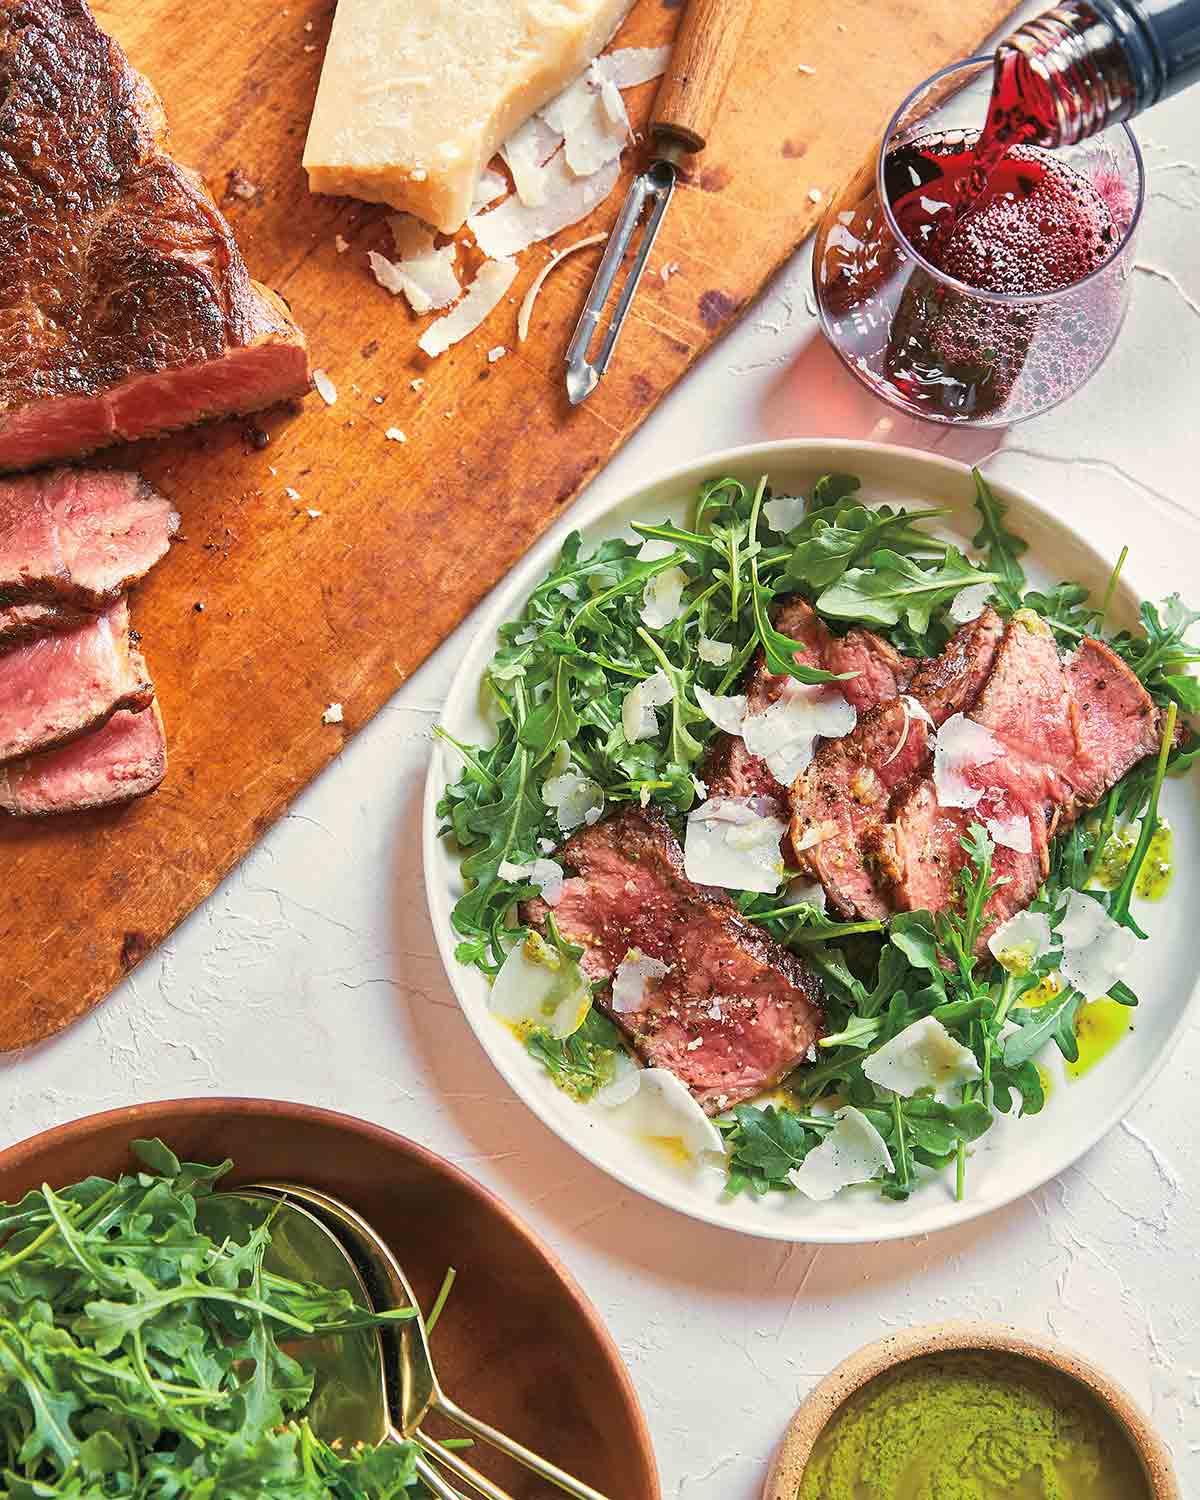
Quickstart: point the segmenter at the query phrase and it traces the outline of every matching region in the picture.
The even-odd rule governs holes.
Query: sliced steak
[[[0,811],[16,816],[33,817],[93,810],[128,802],[154,791],[165,776],[167,762],[163,723],[156,701],[140,712],[118,711],[103,726],[61,747],[0,765]]]
[[[1054,831],[1073,822],[1080,805],[1090,805],[1139,760],[1155,751],[1161,730],[1158,711],[1131,671],[1104,644],[1086,639],[1064,666],[1049,626],[1032,611],[1021,610],[1009,621],[991,674],[968,717],[985,726],[1004,747],[1004,754],[963,774],[983,795],[973,809],[940,808],[932,778],[922,773],[893,799],[887,823],[869,835],[877,866],[888,883],[887,898],[897,909],[940,910],[958,901],[958,877],[966,858],[960,840],[971,823],[1019,816],[1029,820],[1031,851],[1017,852],[997,843],[993,857],[994,878],[1006,881],[991,898],[979,948],[1000,922],[1029,904],[1049,869],[1049,841]]]
[[[857,672],[859,676],[837,685],[860,714],[904,690],[913,666],[886,642],[869,631],[854,629],[843,638],[834,637],[807,601],[795,596],[784,601],[774,620],[775,627],[803,646],[796,658],[809,665],[836,672]],[[762,759],[750,753],[739,736],[721,733],[713,743],[703,774],[709,797],[769,797],[778,805],[778,816],[787,819],[786,792]],[[789,678],[768,671],[764,653],[757,652],[745,685],[748,709],[760,713],[777,700]]]
[[[1104,644],[1088,637],[1066,662],[1066,672],[1074,704],[1077,753],[1067,774],[1080,800],[1091,806],[1140,760],[1158,750],[1162,735],[1162,715],[1129,667]]]
[[[279,298],[250,280],[231,231],[200,178],[165,154],[165,112],[149,83],[132,69],[119,46],[101,31],[84,0],[0,0],[0,192],[5,230],[0,238],[0,469],[24,469],[214,417],[253,410],[304,393],[310,381],[305,342]]]
[[[886,886],[873,865],[893,792],[928,768],[932,753],[930,727],[899,699],[884,703],[862,716],[851,734],[820,746],[812,764],[792,786],[790,838],[797,863],[822,884],[832,905],[844,916],[883,920],[891,908]],[[941,656],[919,663],[909,685],[909,692],[936,724],[972,704],[991,670],[1003,628],[999,615],[989,608],[975,621],[961,627]]]
[[[630,949],[670,965],[664,978],[647,983],[643,1006],[636,1013],[616,1014],[602,990],[599,1001],[628,1035],[648,1066],[667,1068],[683,1081],[706,1111],[715,1114],[772,1086],[803,1061],[821,1031],[820,986],[800,960],[742,917],[725,894],[693,884],[684,875],[683,853],[666,820],[656,810],[628,808],[572,836],[557,856],[572,870],[553,915],[562,936],[585,949],[581,963],[590,979],[607,984]],[[523,919],[535,926],[544,920],[546,907],[534,901],[523,910]]]
[[[100,610],[147,573],[165,553],[179,524],[179,514],[137,474],[117,471],[60,469],[46,473],[0,481],[0,601],[10,605],[33,601]]]
[[[53,632],[75,628],[89,619],[91,612],[71,606],[36,602],[34,603],[5,605],[0,602],[0,653],[15,643],[31,640]]]
[[[968,859],[961,840],[978,815],[975,810],[939,807],[932,777],[919,775],[897,793],[889,811],[889,821],[873,834],[873,848],[878,869],[887,882],[890,901],[896,910],[926,910],[934,912],[959,904],[959,877]],[[1000,883],[986,905],[987,920],[980,936],[980,951],[995,927],[1032,901],[1049,868],[1048,829],[1042,810],[1035,805],[1029,810],[1032,849],[1028,854],[995,844],[993,854],[993,880]]]
[[[117,710],[147,708],[154,691],[141,655],[131,640],[127,605],[123,599],[82,626],[19,645],[0,657],[0,762],[17,759],[69,741],[104,724]]]

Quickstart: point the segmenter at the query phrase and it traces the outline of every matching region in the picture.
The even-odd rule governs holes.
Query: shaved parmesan
[[[1013,814],[1008,816],[986,819],[984,826],[996,844],[1020,853],[1032,853],[1032,831],[1029,818],[1022,814]]]
[[[610,78],[602,77],[600,81],[600,89],[603,106],[611,122],[622,127],[623,133],[627,138],[630,133],[628,113],[622,96],[617,85]]]
[[[951,619],[958,623],[966,623],[977,619],[994,592],[993,584],[982,583],[965,587],[954,597],[948,612]]]
[[[527,882],[536,886],[549,907],[556,906],[561,899],[564,883],[564,874],[561,866],[549,859],[539,859],[527,864],[518,864],[503,860],[496,871],[501,879],[517,882]]]
[[[796,527],[803,518],[806,502],[803,497],[780,496],[765,502],[761,510],[768,526],[773,530],[780,533],[787,533]]]
[[[654,736],[659,729],[655,708],[670,702],[674,695],[673,685],[665,672],[660,669],[650,677],[634,685],[626,695],[622,707],[622,723],[626,739],[630,744]]]
[[[456,246],[452,243],[439,250],[430,248],[427,252],[411,256],[395,264],[377,252],[368,251],[368,258],[376,280],[394,295],[404,294],[414,312],[421,314],[448,306],[458,298],[461,288],[454,269]]]
[[[821,912],[827,911],[827,894],[824,887],[819,881],[796,879],[789,883],[786,892],[786,900],[789,905],[811,905]]]
[[[552,130],[565,136],[583,120],[588,113],[593,99],[594,91],[588,70],[574,79],[571,83],[537,112]]]
[[[585,217],[610,194],[619,177],[619,161],[614,159],[588,177],[575,177],[561,151],[543,169],[545,191],[541,203],[535,206],[524,204],[519,195],[506,199],[499,207],[469,218],[468,224],[482,253],[497,258],[512,256],[535,242],[549,237]]]
[[[869,1181],[881,1173],[892,1169],[893,1163],[886,1142],[864,1114],[851,1105],[839,1112],[837,1123],[821,1143],[810,1150],[801,1165],[789,1171],[789,1178],[797,1189],[813,1200],[826,1202],[844,1187]]]
[[[526,207],[539,208],[545,202],[548,183],[543,168],[562,143],[562,132],[554,129],[539,115],[534,114],[501,147],[500,154],[511,172],[518,197]]]
[[[507,182],[502,175],[490,169],[485,169],[481,174],[476,188],[470,211],[474,213],[506,194],[508,190]]]
[[[981,1078],[982,1073],[972,1052],[953,1038],[937,1018],[927,1016],[911,1024],[864,1061],[862,1071],[874,1083],[904,1097],[910,1097],[922,1089],[952,1088]]]
[[[598,820],[604,805],[603,791],[597,783],[576,771],[566,770],[547,779],[542,788],[542,800],[556,811],[559,827],[565,832],[584,824],[589,826]]]
[[[569,114],[564,110],[557,119],[551,119],[548,110],[545,116],[551,124],[564,130],[564,150],[568,167],[578,176],[587,176],[619,157],[629,138],[629,123],[619,91],[609,82],[610,96],[605,95],[603,82],[593,83],[589,74],[567,92],[572,96],[578,91],[578,104]],[[611,97],[615,97],[617,114],[612,114]]]
[[[934,786],[940,807],[974,808],[983,796],[983,788],[972,787],[966,778],[966,772],[990,763],[1004,756],[1004,746],[987,728],[966,717],[961,712],[953,715],[943,723],[938,733],[934,756]]]
[[[566,257],[577,250],[604,242],[608,238],[605,234],[599,233],[584,238],[553,253],[550,259],[538,274],[526,293],[518,312],[517,327],[519,341],[524,342],[528,336],[530,320],[534,305],[544,283],[551,271]]]
[[[619,1052],[613,1056],[613,1077],[594,1096],[594,1103],[602,1107],[612,1109],[629,1101],[639,1091],[642,1069],[627,1053]]]
[[[936,732],[933,720],[923,706],[912,695],[901,695],[899,699],[904,716],[904,720],[900,736],[896,745],[888,756],[881,764],[885,766],[895,760],[905,746],[909,735],[912,719],[916,718],[924,721],[932,731]]]
[[[412,215],[404,213],[388,215],[387,221],[395,254],[402,260],[427,255],[435,249],[435,232],[429,225]]]
[[[808,685],[789,678],[777,700],[761,713],[748,714],[743,724],[742,735],[748,750],[765,761],[775,778],[783,785],[788,785],[811,763],[818,737],[835,738],[850,733],[857,721],[857,711],[833,685],[823,684]]]
[[[1105,995],[1122,975],[1136,949],[1138,940],[1133,932],[1117,924],[1093,896],[1072,890],[1068,895],[1065,914],[1058,929],[1064,947],[1060,968],[1063,977],[1087,998],[1092,999]]]
[[[682,595],[689,582],[688,575],[679,567],[672,567],[654,575],[647,580],[644,591],[644,602],[639,614],[644,623],[651,629],[660,629],[670,624],[678,617],[682,607]]]
[[[511,260],[490,260],[483,263],[463,299],[454,310],[431,325],[418,340],[418,348],[431,357],[436,357],[478,328],[506,293],[517,272],[517,264]]]
[[[313,384],[323,401],[330,406],[336,404],[338,397],[337,390],[333,382],[324,370],[318,368],[313,371]]]
[[[612,51],[596,59],[593,66],[597,75],[602,79],[610,80],[620,89],[633,87],[661,76],[668,65],[671,50],[669,46],[650,48],[625,48]]]
[[[559,1040],[571,1036],[582,1025],[591,1007],[590,987],[577,963],[564,959],[534,933],[510,950],[493,984],[489,999],[489,1009],[496,1015],[514,1025],[530,1025],[546,1029]]]
[[[697,1159],[710,1152],[724,1155],[724,1144],[720,1133],[704,1113],[679,1078],[665,1068],[639,1069],[637,1091],[612,1110],[614,1118],[626,1132],[646,1140],[678,1145],[688,1158]]]
[[[994,957],[1007,971],[1019,976],[1025,974],[1039,958],[1050,952],[1052,937],[1050,925],[1047,915],[1026,910],[1015,914],[999,926],[988,939],[987,946]]]
[[[676,550],[675,546],[670,542],[664,539],[650,538],[643,542],[636,556],[636,562],[657,561],[673,554]]]
[[[718,641],[701,635],[697,642],[697,653],[702,661],[715,665],[726,665],[731,661],[733,654],[733,648],[732,643]]]
[[[714,725],[730,734],[740,735],[747,711],[747,699],[745,695],[719,695],[711,693],[698,684],[693,688],[698,705]]]
[[[685,840],[685,872],[688,878],[698,884],[769,893],[777,891],[785,870],[778,846],[787,826],[780,818],[762,815],[753,804],[753,798],[717,798],[706,802],[688,816]]]
[[[619,1014],[631,1014],[641,1010],[646,1002],[647,982],[662,978],[669,972],[669,965],[657,959],[643,954],[638,949],[629,949],[614,973],[612,985],[612,1009]]]

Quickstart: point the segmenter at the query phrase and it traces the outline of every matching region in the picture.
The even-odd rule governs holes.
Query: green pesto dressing
[[[1151,1500],[1143,1469],[1124,1433],[1089,1393],[1065,1377],[1016,1356],[965,1354],[920,1357],[874,1379],[850,1398],[818,1437],[795,1500]]]
[[[1135,886],[1135,893],[1145,900],[1160,900],[1165,896],[1173,875],[1173,829],[1163,819],[1152,837]],[[1113,833],[1108,839],[1095,871],[1094,882],[1105,890],[1113,890],[1119,886],[1129,866],[1137,841],[1139,829],[1135,823]]]

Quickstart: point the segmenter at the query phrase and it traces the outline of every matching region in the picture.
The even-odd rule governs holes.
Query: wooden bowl
[[[817,1438],[829,1420],[853,1393],[882,1373],[919,1355],[984,1351],[1019,1356],[1066,1375],[1087,1389],[1121,1426],[1143,1465],[1153,1500],[1183,1500],[1169,1452],[1129,1394],[1094,1365],[1048,1341],[1003,1324],[954,1321],[911,1328],[864,1347],[847,1358],[816,1386],[795,1414],[773,1459],[762,1500],[794,1500]]]
[[[333,1112],[297,1104],[238,1098],[206,1098],[158,1102],[97,1114],[38,1135],[0,1154],[0,1201],[12,1201],[45,1182],[57,1188],[94,1173],[110,1177],[133,1167],[127,1144],[136,1137],[159,1136],[182,1158],[212,1163],[231,1157],[236,1165],[225,1184],[256,1178],[289,1178],[341,1195],[379,1229],[394,1248],[422,1304],[428,1308],[449,1265],[458,1269],[457,1283],[437,1330],[437,1370],[447,1390],[462,1405],[617,1500],[662,1500],[645,1417],[612,1339],[573,1278],[547,1247],[492,1193],[428,1150],[385,1129]],[[477,1449],[479,1466],[520,1500],[545,1496],[545,1483],[497,1455]]]

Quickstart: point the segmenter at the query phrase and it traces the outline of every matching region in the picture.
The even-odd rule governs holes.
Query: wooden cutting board
[[[183,513],[183,538],[137,592],[132,606],[166,719],[171,760],[167,782],[155,796],[127,810],[0,828],[0,1051],[52,1035],[90,1009],[195,907],[563,509],[703,351],[726,330],[820,216],[809,189],[828,193],[863,161],[899,98],[935,68],[969,52],[1002,20],[1011,0],[759,0],[710,148],[673,203],[613,368],[588,403],[572,411],[563,392],[562,355],[599,252],[579,252],[546,281],[527,344],[516,343],[516,305],[548,255],[544,245],[525,252],[513,294],[474,336],[431,363],[415,347],[424,325],[369,277],[365,251],[388,248],[383,209],[309,194],[299,160],[334,7],[330,0],[95,0],[98,17],[164,97],[177,156],[203,173],[234,226],[252,274],[283,293],[340,396],[333,408],[314,395],[297,408],[117,451],[102,461],[140,468]],[[680,0],[639,0],[617,44],[655,46],[671,39]],[[619,191],[585,224],[563,232],[559,245],[612,225]],[[647,119],[655,85],[627,95],[635,127]],[[321,722],[330,702],[344,705],[340,726]],[[680,269],[664,283],[656,272],[669,261]],[[486,351],[500,344],[508,355],[489,365]]]

